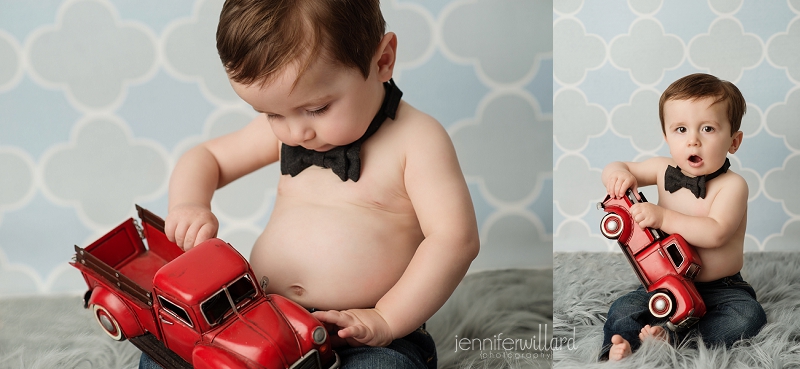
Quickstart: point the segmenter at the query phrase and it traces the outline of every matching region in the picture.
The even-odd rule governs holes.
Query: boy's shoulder
[[[399,123],[398,125],[412,131],[443,128],[441,124],[436,119],[424,112],[415,108],[404,100],[401,101],[395,121]]]
[[[749,187],[744,177],[730,169],[710,181],[706,182],[707,194],[706,199],[710,199],[711,203],[715,204],[719,202],[733,204],[746,204],[749,197]]]
[[[383,127],[376,133],[382,133],[382,144],[396,143],[409,147],[420,147],[443,140],[450,141],[449,135],[441,124],[433,117],[415,108],[406,102],[401,101],[394,120],[385,122]]]
[[[730,169],[721,175],[714,179],[714,181],[717,181],[717,184],[722,186],[727,192],[729,190],[747,193],[749,192],[749,188],[747,183],[745,179],[739,174]]]

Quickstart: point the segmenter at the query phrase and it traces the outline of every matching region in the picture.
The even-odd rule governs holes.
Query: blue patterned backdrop
[[[199,142],[239,128],[253,118],[253,110],[238,99],[229,86],[216,53],[214,36],[221,0],[0,0],[0,297],[24,294],[72,293],[85,288],[78,272],[67,265],[74,244],[86,245],[133,214],[134,202],[166,216],[167,183],[171,168],[183,152]],[[384,0],[382,6],[390,30],[399,34],[398,60],[395,78],[409,103],[439,119],[453,138],[474,200],[483,248],[471,270],[552,265],[552,123],[553,77],[551,1],[507,0]],[[274,165],[254,173],[219,191],[211,205],[221,222],[220,236],[246,255],[269,218],[279,173]]]
[[[668,148],[663,139],[658,116],[658,99],[665,88],[676,79],[695,72],[710,73],[737,84],[747,102],[747,112],[742,123],[744,138],[740,151],[730,156],[733,169],[747,180],[750,188],[745,251],[800,251],[800,196],[796,190],[800,172],[800,1],[714,0],[705,1],[687,0],[556,0],[554,4],[554,155],[554,251],[610,251],[619,249],[600,234],[599,223],[603,213],[593,206],[606,195],[600,179],[602,168],[611,161],[640,161],[655,155],[669,156]],[[652,188],[643,190],[650,201],[657,201],[657,193]]]

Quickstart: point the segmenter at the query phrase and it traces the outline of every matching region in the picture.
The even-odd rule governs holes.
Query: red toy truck
[[[695,250],[678,234],[668,235],[657,229],[647,228],[643,229],[634,223],[629,207],[639,202],[632,191],[628,190],[622,199],[613,199],[609,196],[602,202],[598,204],[598,208],[608,212],[601,220],[601,232],[605,237],[616,240],[641,282],[648,292],[659,291],[650,297],[649,308],[652,315],[658,318],[670,316],[666,326],[672,330],[681,330],[689,327],[698,321],[706,312],[705,304],[692,282],[701,268],[700,259]],[[641,202],[646,202],[644,195],[640,192]]]
[[[265,281],[259,287],[248,262],[230,245],[218,239],[210,239],[185,252],[165,237],[162,219],[137,205],[142,228],[131,218],[84,249],[75,245],[76,254],[71,264],[80,270],[88,286],[84,299],[85,307],[91,309],[98,323],[109,336],[118,341],[127,339],[165,368],[337,368],[340,360],[332,349],[324,326],[302,307],[281,296],[264,293]]]

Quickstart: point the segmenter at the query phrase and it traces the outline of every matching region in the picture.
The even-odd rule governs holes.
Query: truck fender
[[[607,239],[615,239],[622,243],[627,243],[630,239],[633,232],[633,227],[638,227],[633,220],[628,210],[619,206],[607,206],[604,210],[607,212],[601,220],[601,232]],[[613,224],[616,228],[608,227]]]
[[[93,313],[96,320],[103,330],[107,334],[114,340],[121,341],[128,337],[134,337],[145,334],[134,314],[122,299],[108,289],[103,287],[96,287],[92,292],[88,302],[88,307]]]
[[[298,338],[306,342],[310,345],[316,344],[319,345],[323,342],[318,343],[314,342],[313,333],[316,327],[322,326],[322,323],[318,320],[305,309],[289,299],[279,295],[269,295],[275,305],[298,334]],[[304,352],[314,347],[303,347]],[[325,337],[322,341],[327,341],[327,337]]]
[[[195,369],[235,369],[250,368],[255,366],[249,365],[228,351],[216,347],[200,344],[194,347],[192,355],[192,364]]]
[[[669,291],[675,304],[673,310],[669,315],[671,320],[681,320],[686,317],[690,310],[694,309],[694,305],[695,301],[692,299],[693,295],[689,291],[687,287],[687,281],[680,277],[673,275],[667,275],[649,287],[653,290],[664,290]]]

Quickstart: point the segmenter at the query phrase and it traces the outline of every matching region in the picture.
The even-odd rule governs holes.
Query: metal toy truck
[[[701,267],[701,261],[695,250],[678,234],[669,235],[657,229],[639,227],[633,220],[630,211],[631,206],[639,202],[630,188],[622,199],[614,199],[607,195],[604,201],[598,204],[598,208],[607,212],[601,221],[601,234],[610,239],[616,239],[623,252],[642,284],[648,292],[658,291],[649,299],[649,309],[652,315],[658,318],[670,317],[667,326],[672,330],[680,330],[690,327],[706,313],[706,307],[693,282]],[[646,202],[644,195],[640,192],[641,202]]]
[[[255,276],[248,262],[232,247],[220,239],[210,239],[185,252],[165,237],[162,219],[137,205],[141,228],[132,217],[84,249],[75,245],[76,254],[71,264],[80,270],[88,286],[84,299],[85,307],[91,310],[100,326],[111,338],[120,341],[127,339],[165,368],[337,368],[340,360],[331,347],[326,330],[308,311],[291,301],[278,295],[264,293],[265,284],[257,285]]]

